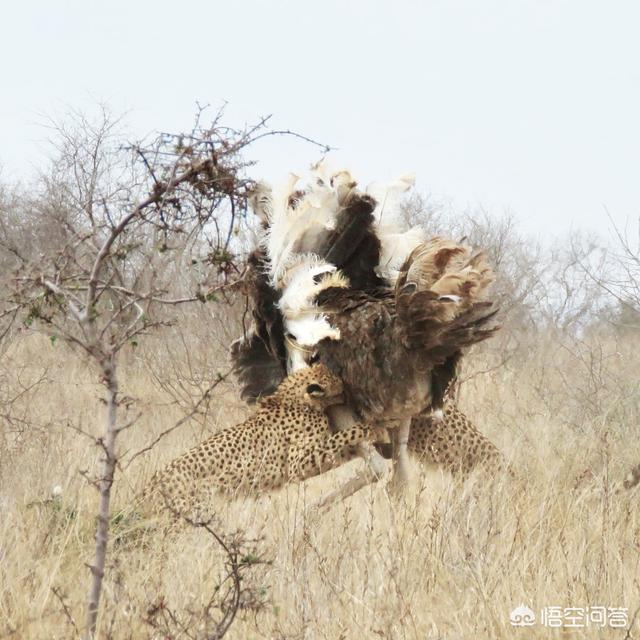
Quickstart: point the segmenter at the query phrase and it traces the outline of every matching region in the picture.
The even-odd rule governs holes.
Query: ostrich
[[[427,409],[440,407],[464,349],[491,336],[497,327],[490,325],[496,309],[484,298],[493,275],[482,253],[471,254],[468,248],[440,238],[426,239],[420,228],[405,230],[394,220],[398,196],[412,185],[412,177],[403,177],[385,187],[375,186],[362,193],[346,170],[330,175],[322,165],[316,167],[311,185],[296,191],[297,177],[293,178],[282,193],[273,195],[265,185],[258,186],[253,203],[265,230],[260,247],[252,254],[249,286],[254,308],[254,333],[233,345],[232,352],[248,400],[269,393],[280,377],[319,360],[344,381],[348,409],[332,408],[332,417],[340,429],[357,419],[389,427],[393,443],[393,486],[397,489],[406,482],[408,474],[407,442],[412,418]],[[375,472],[355,480],[339,494],[348,495],[379,475],[382,461],[371,445],[364,444],[360,452]]]

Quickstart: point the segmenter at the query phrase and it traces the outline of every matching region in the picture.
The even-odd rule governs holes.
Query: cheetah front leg
[[[314,504],[312,508],[319,511],[325,510],[332,505],[353,495],[361,489],[379,480],[386,473],[387,465],[383,456],[377,451],[372,442],[368,441],[361,441],[356,448],[355,455],[365,461],[365,468],[348,481],[340,488],[330,493]],[[345,405],[334,405],[327,408],[326,412],[334,431],[346,431],[352,428],[357,422],[352,410]]]
[[[365,487],[378,481],[385,474],[387,467],[384,459],[377,451],[372,442],[367,441],[359,444],[356,449],[356,456],[365,460],[365,467],[357,474],[338,489],[330,493],[313,505],[312,509],[320,512],[345,499],[353,495]]]
[[[358,456],[358,451],[364,440],[371,437],[370,430],[361,424],[355,424],[348,429],[329,434],[325,440],[311,444],[303,445],[300,451],[290,458],[288,462],[288,481],[302,481],[322,474]]]

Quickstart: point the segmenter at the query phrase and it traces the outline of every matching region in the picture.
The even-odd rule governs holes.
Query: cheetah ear
[[[326,395],[325,391],[323,387],[317,384],[313,383],[308,385],[306,389],[306,393],[313,398],[318,398],[323,397]]]

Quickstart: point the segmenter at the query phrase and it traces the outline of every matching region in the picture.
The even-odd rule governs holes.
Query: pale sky
[[[508,209],[516,214],[524,231],[550,238],[571,229],[608,230],[605,206],[620,225],[640,217],[640,3],[636,0],[459,0],[315,2],[292,1],[116,0],[38,0],[5,2],[1,14],[0,164],[4,178],[20,178],[44,160],[39,113],[62,113],[66,104],[86,109],[101,99],[118,111],[129,110],[128,127],[135,138],[157,129],[172,131],[189,128],[196,100],[217,105],[228,101],[228,124],[240,126],[272,113],[274,126],[293,129],[339,148],[334,163],[348,166],[363,184],[415,170],[418,190],[451,200],[461,209],[479,204],[498,213]],[[256,146],[256,176],[279,181],[290,171],[302,169],[319,157],[314,149],[296,140],[271,139]]]

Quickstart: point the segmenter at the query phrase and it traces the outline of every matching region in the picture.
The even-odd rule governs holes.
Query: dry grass
[[[565,348],[555,339],[525,350],[506,367],[472,379],[464,388],[460,404],[513,461],[523,480],[474,478],[459,488],[437,471],[415,469],[415,483],[404,503],[391,502],[383,486],[376,486],[338,506],[318,522],[304,508],[354,470],[348,466],[322,478],[256,499],[218,500],[216,531],[228,535],[241,530],[252,558],[269,560],[246,568],[244,581],[264,606],[245,602],[227,638],[559,638],[563,632],[539,626],[517,631],[509,624],[509,613],[516,605],[578,607],[601,605],[629,608],[629,619],[640,605],[640,515],[638,490],[616,492],[628,469],[640,460],[638,429],[640,360],[631,356],[635,342],[628,337],[623,349],[611,339],[596,339]],[[10,423],[3,419],[0,444],[0,636],[30,639],[72,638],[83,617],[97,496],[79,471],[95,472],[99,451],[72,427],[96,434],[101,427],[100,384],[80,359],[32,334],[16,341],[0,361],[5,399],[45,373],[45,380],[21,396],[9,409],[21,420]],[[224,555],[206,531],[191,529],[172,541],[153,538],[112,548],[100,622],[100,638],[203,638],[203,612],[224,569]],[[215,429],[235,423],[246,411],[229,386],[214,397],[206,423],[189,422],[118,476],[115,503],[124,506],[157,467]],[[122,438],[121,450],[136,450],[183,415],[149,374],[147,363],[160,361],[148,356],[128,356],[120,375],[122,388],[137,400],[143,416]],[[189,630],[162,633],[147,622],[171,610]],[[574,633],[572,637],[625,637],[626,630],[590,629]],[[61,499],[47,502],[54,484],[62,487]],[[640,620],[626,637],[640,637]]]

